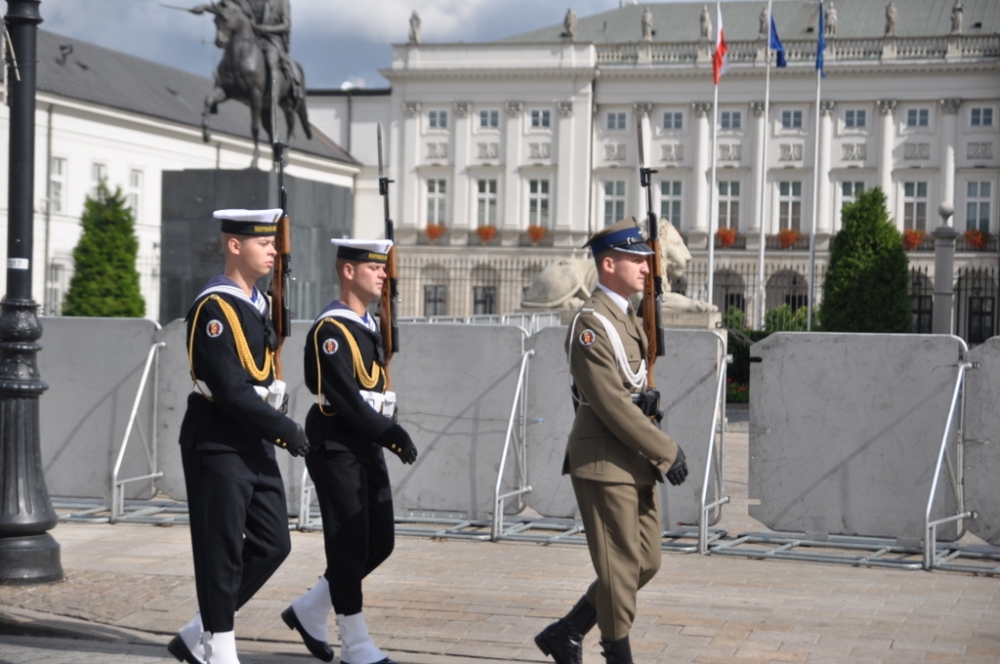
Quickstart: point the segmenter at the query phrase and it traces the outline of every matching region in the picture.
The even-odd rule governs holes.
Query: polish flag
[[[713,72],[714,82],[717,86],[720,80],[721,74],[725,72],[728,67],[728,48],[725,42],[721,9],[721,2],[717,2],[717,34],[713,56]]]

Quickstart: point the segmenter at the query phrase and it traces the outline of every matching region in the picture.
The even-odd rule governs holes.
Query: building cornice
[[[142,130],[173,134],[174,138],[204,145],[201,129],[190,125],[168,121],[137,113],[115,109],[102,105],[85,102],[45,92],[39,92],[36,96],[36,102],[39,114],[45,106],[51,104],[56,108],[103,118],[111,123],[129,124]],[[360,165],[357,166],[295,150],[294,144],[286,153],[289,165],[324,171],[352,178],[360,172]],[[246,152],[249,157],[253,150],[253,140],[213,131],[213,143],[221,144],[226,149]],[[266,140],[260,143],[262,149],[266,149]],[[261,155],[266,161],[270,161],[266,154]]]

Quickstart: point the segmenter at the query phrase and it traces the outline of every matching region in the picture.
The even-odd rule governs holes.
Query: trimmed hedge
[[[835,237],[831,248],[830,261],[823,288],[821,315],[824,331],[838,332],[904,333],[912,330],[912,317],[908,288],[909,284],[908,261],[899,232],[889,218],[885,205],[885,197],[881,189],[875,188],[859,195],[856,202],[846,205],[842,210],[843,228]]]

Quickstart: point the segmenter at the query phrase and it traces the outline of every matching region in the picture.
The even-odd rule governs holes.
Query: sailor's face
[[[253,236],[240,239],[240,254],[245,265],[259,276],[263,276],[271,272],[276,254],[274,243],[275,236]]]
[[[386,268],[385,264],[372,262],[361,262],[357,264],[355,272],[355,280],[360,290],[365,294],[373,299],[377,298],[381,295],[386,275]]]

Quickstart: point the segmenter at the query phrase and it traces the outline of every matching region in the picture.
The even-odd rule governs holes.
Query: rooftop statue
[[[961,34],[962,28],[963,16],[964,12],[961,0],[956,0],[951,13],[951,34]]]
[[[886,7],[885,16],[886,16],[885,25],[885,36],[890,37],[895,37],[895,32],[898,15],[895,6],[891,0]]]
[[[312,137],[307,114],[304,74],[300,65],[291,58],[288,52],[290,40],[290,15],[289,0],[222,0],[190,9],[193,14],[213,13],[216,27],[216,46],[225,51],[215,73],[215,88],[206,99],[202,117],[203,139],[209,142],[208,115],[216,113],[218,104],[230,99],[241,101],[251,108],[251,132],[254,142],[252,167],[256,167],[259,158],[258,141],[259,127],[262,123],[272,143],[280,139],[276,136],[277,118],[272,118],[272,109],[279,107],[284,111],[288,134],[285,141],[291,142],[297,114],[308,139]],[[272,99],[272,92],[276,92],[276,104]]]
[[[568,8],[563,22],[564,30],[562,36],[568,38],[572,41],[575,41],[577,26],[577,16],[571,8]]]
[[[710,14],[707,5],[703,5],[703,9],[700,15],[700,25],[701,39],[706,40],[710,39],[712,27]]]
[[[832,0],[831,0],[825,12],[825,30],[827,36],[836,36],[837,18],[837,11]]]
[[[522,309],[530,311],[561,311],[564,321],[582,307],[596,287],[597,281],[596,267],[593,259],[563,259],[544,268],[535,278],[524,295],[521,304]],[[678,293],[670,292],[670,281],[683,276],[691,255],[680,234],[674,226],[662,217],[659,222],[659,259],[665,267],[663,306],[664,311],[684,312],[713,312],[718,310],[715,305],[690,298]]]
[[[652,13],[648,6],[646,6],[641,18],[642,35],[642,39],[647,42],[652,41],[653,35],[653,18]]]
[[[419,15],[416,10],[413,10],[409,19],[409,34],[408,38],[410,43],[419,44],[421,40],[420,30],[421,32],[421,20]]]
[[[759,37],[766,40],[769,36],[768,13],[766,5],[761,11],[759,19]]]

